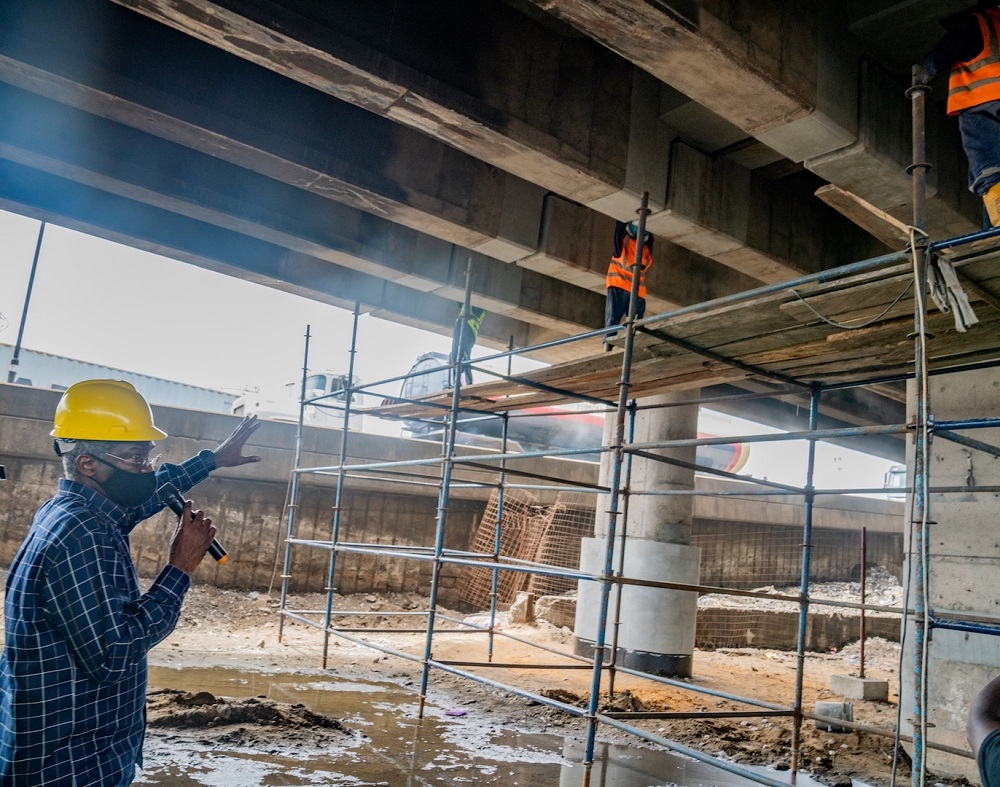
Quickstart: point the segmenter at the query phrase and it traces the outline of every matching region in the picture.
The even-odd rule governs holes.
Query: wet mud
[[[424,719],[417,719],[425,636],[393,630],[413,627],[413,620],[396,614],[427,604],[419,594],[371,594],[334,598],[334,620],[352,626],[369,625],[366,640],[415,655],[416,661],[382,653],[333,637],[324,656],[322,632],[287,622],[278,641],[277,600],[261,594],[230,592],[199,586],[189,592],[177,631],[151,654],[151,685],[239,698],[263,696],[290,705],[302,703],[371,739],[343,752],[356,763],[330,762],[328,773],[352,774],[361,781],[339,782],[326,775],[329,784],[501,784],[501,772],[523,784],[582,785],[582,752],[574,754],[588,732],[584,718],[436,669],[430,673]],[[788,718],[734,717],[724,718],[634,720],[629,723],[689,748],[782,781],[789,778],[791,722]],[[691,685],[787,706],[793,699],[796,672],[796,654],[757,648],[698,650]],[[882,787],[891,783],[894,754],[892,740],[868,734],[823,732],[807,721],[802,726],[799,784],[810,775],[829,785],[864,783]],[[505,669],[467,667],[470,671],[583,709],[590,697],[591,671],[558,669],[555,659],[509,639],[496,638],[492,660],[508,665]],[[747,712],[746,704],[618,675],[613,702],[600,697],[601,708],[608,711]],[[600,766],[604,786],[627,763],[647,771],[640,787],[688,783],[682,777],[666,778],[676,767],[657,758],[671,756],[657,746],[603,724],[599,728],[593,775]],[[896,723],[898,644],[868,639],[867,673],[890,680],[889,702],[855,702],[855,721],[889,729]],[[808,654],[804,684],[804,709],[831,698],[830,674],[857,672],[857,644],[836,652]],[[486,661],[486,641],[482,635],[443,631],[434,638],[434,659],[461,662]],[[572,649],[572,631],[542,623],[527,625],[500,620],[500,629],[562,651]],[[292,609],[323,609],[325,594],[298,596],[289,603]],[[260,784],[312,784],[289,774],[285,760],[281,771]],[[274,741],[259,741],[261,752],[290,752],[276,734]],[[897,763],[897,780],[909,780],[909,764],[903,751]],[[240,680],[220,684],[217,671],[236,670]],[[319,768],[323,753],[302,742],[307,755]],[[713,767],[706,783],[719,784],[725,772]],[[448,708],[466,710],[463,718],[444,715]],[[352,610],[368,612],[368,616],[337,616]],[[934,781],[962,784],[936,776]]]
[[[160,689],[149,692],[149,722],[145,749],[146,767],[136,783],[174,787],[209,785],[216,787],[250,787],[254,785],[403,785],[419,787],[434,785],[558,785],[562,787],[663,787],[683,784],[692,787],[744,787],[752,782],[705,764],[663,751],[597,742],[592,767],[584,767],[584,742],[575,735],[527,733],[508,728],[473,696],[455,697],[456,706],[428,705],[421,720],[411,696],[391,684],[348,680],[305,680],[294,674],[261,675],[228,670],[152,670],[155,680],[183,677],[195,687],[213,684],[231,693],[263,692],[254,696],[228,697],[198,687],[193,691]],[[636,707],[637,700],[625,691],[613,707]],[[788,774],[760,768],[765,777],[789,784]],[[796,785],[820,787],[801,775]],[[306,704],[326,710],[318,713]],[[575,699],[568,691],[561,698]]]

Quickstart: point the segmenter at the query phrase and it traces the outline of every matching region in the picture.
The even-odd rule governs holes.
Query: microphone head
[[[185,502],[176,487],[172,483],[168,482],[160,486],[157,490],[158,499],[164,504],[168,506],[173,512],[179,516],[183,513]]]

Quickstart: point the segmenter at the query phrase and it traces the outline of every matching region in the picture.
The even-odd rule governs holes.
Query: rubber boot
[[[988,191],[983,196],[984,205],[991,224],[994,228],[1000,226],[1000,182],[990,187]]]

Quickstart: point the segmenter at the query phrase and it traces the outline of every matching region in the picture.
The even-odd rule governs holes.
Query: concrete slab
[[[818,701],[815,705],[814,710],[815,714],[826,717],[846,721],[853,721],[853,705],[849,702]],[[849,728],[843,727],[832,722],[821,721],[816,720],[816,729],[831,732],[849,732]]]
[[[888,694],[888,681],[845,675],[832,675],[830,683],[831,691],[836,694],[851,699],[881,701],[887,700]]]

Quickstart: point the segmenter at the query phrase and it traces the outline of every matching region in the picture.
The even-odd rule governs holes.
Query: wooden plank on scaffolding
[[[906,273],[881,282],[872,282],[848,289],[796,298],[780,307],[784,312],[803,322],[825,319],[843,324],[858,323],[877,318],[884,313],[889,317],[912,313],[912,275]]]
[[[803,383],[844,383],[913,373],[913,296],[909,263],[897,263],[860,273],[830,271],[830,277],[798,285],[797,290],[775,289],[711,303],[674,315],[666,314],[651,321],[634,338],[629,396],[646,396],[728,382],[773,380],[772,374]],[[484,382],[461,389],[461,407],[488,413],[567,403],[576,399],[565,391],[611,403],[618,401],[623,353],[617,350],[523,374],[517,379]],[[958,333],[951,314],[944,314],[928,301],[927,325],[934,337],[927,344],[932,369],[1000,355],[1000,311],[992,310],[966,332]],[[977,259],[967,256],[957,263],[971,299],[1000,301],[990,288],[1000,289],[1000,238]],[[369,411],[398,418],[441,417],[451,405],[452,392],[444,391],[412,404],[398,404]],[[893,398],[903,395],[893,389]]]
[[[994,309],[1000,311],[1000,298],[987,290],[982,286],[969,278],[970,277],[959,269],[956,271],[962,287],[972,303],[980,301],[985,303]]]
[[[795,291],[785,290],[743,305],[741,310],[730,306],[685,317],[651,324],[651,328],[663,327],[672,335],[688,339],[699,346],[711,348],[736,340],[743,340],[748,337],[769,335],[786,330],[797,330],[810,320],[790,316],[783,307],[802,298],[807,299],[830,293],[839,293],[871,284],[877,287],[883,277],[910,276],[909,265],[898,265],[885,270],[865,273],[801,287]],[[885,284],[881,284],[889,293],[893,290]],[[813,315],[813,322],[819,322],[819,318]],[[885,295],[886,304],[892,299]]]
[[[996,254],[1000,249],[1000,236],[980,238],[959,245],[939,250],[938,253],[956,265],[962,260],[970,258],[980,258],[984,255]]]
[[[856,195],[836,185],[830,184],[821,187],[815,192],[815,196],[892,249],[903,249],[910,243],[909,226]]]

